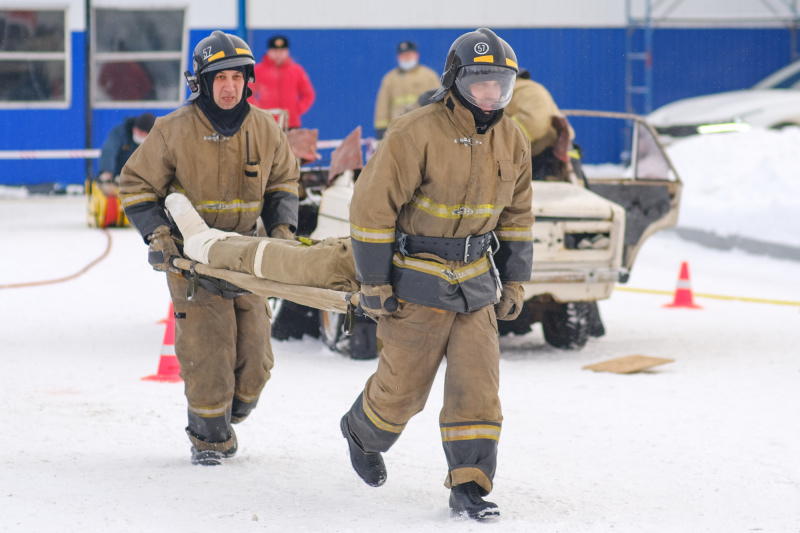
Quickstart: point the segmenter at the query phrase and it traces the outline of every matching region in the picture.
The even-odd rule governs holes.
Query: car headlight
[[[749,131],[751,125],[741,122],[729,122],[727,123],[712,124],[706,125],[701,125],[697,127],[697,132],[701,134],[707,134],[731,132],[744,132]]]
[[[696,134],[709,134],[731,132],[744,132],[750,130],[751,126],[745,122],[735,121],[728,121],[730,122],[708,124],[664,126],[656,127],[656,131],[661,135],[666,135],[677,138],[687,137]]]

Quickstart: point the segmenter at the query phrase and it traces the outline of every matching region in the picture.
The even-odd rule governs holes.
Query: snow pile
[[[800,233],[796,215],[800,209],[800,149],[800,128],[786,128],[780,131],[765,130],[691,137],[670,146],[667,151],[684,184],[679,223],[680,227],[709,230],[723,236],[739,236],[762,241],[800,247]]]

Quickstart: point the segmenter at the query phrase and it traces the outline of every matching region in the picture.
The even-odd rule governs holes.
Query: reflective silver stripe
[[[232,212],[255,211],[262,209],[262,202],[244,202],[240,200],[233,200],[229,202],[215,201],[208,201],[199,203],[194,205],[195,209],[199,212]]]
[[[532,227],[499,227],[495,229],[495,233],[498,239],[502,241],[532,241]]]
[[[240,392],[235,392],[234,397],[246,403],[252,403],[259,399],[259,395],[247,395],[243,394]]]
[[[452,285],[463,282],[488,272],[490,267],[488,259],[485,256],[474,262],[461,268],[451,269],[440,263],[404,256],[396,252],[393,257],[393,263],[395,267],[408,269],[439,277]]]
[[[162,345],[161,354],[162,355],[168,355],[175,356],[176,352],[174,344],[169,344],[171,345]]]
[[[351,237],[359,241],[369,243],[394,243],[395,239],[395,228],[381,229],[372,229],[360,227],[353,224],[351,224]]]
[[[230,403],[226,403],[218,406],[206,407],[196,407],[189,405],[188,410],[202,417],[207,418],[220,416],[224,415],[230,407]]]
[[[259,242],[255,255],[254,260],[254,264],[253,268],[255,276],[259,278],[266,278],[263,274],[261,269],[264,252],[267,245],[270,241],[263,240]]]
[[[492,204],[472,205],[465,205],[459,204],[455,205],[439,204],[428,198],[422,196],[416,192],[408,204],[435,217],[451,219],[462,218],[488,218],[495,214],[499,215],[505,207],[502,206],[496,206]]]
[[[145,202],[157,202],[157,197],[155,193],[147,192],[142,193],[128,194],[121,196],[121,202],[124,207],[126,207],[140,203]]]
[[[499,440],[501,430],[500,426],[492,425],[476,424],[474,425],[468,425],[452,427],[445,427],[441,428],[442,442],[466,440],[484,439]]]

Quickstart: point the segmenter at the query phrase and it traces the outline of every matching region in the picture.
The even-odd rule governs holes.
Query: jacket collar
[[[280,65],[277,64],[265,53],[262,58],[262,63],[274,68],[283,68],[292,64],[293,62],[291,56],[287,57]]]
[[[445,107],[447,111],[447,115],[460,133],[468,137],[478,135],[476,128],[475,120],[471,111],[464,106],[458,99],[451,89],[447,91],[446,95],[441,102]],[[488,127],[484,134],[489,133],[499,122],[499,120]]]

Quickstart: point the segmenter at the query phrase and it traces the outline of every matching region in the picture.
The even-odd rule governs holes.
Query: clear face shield
[[[456,76],[455,83],[460,93],[467,101],[486,112],[504,108],[509,102],[513,94],[513,89],[516,78],[516,73],[513,69],[491,65],[469,65],[461,68]]]

